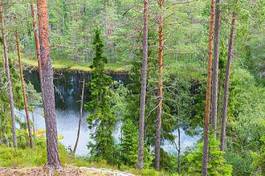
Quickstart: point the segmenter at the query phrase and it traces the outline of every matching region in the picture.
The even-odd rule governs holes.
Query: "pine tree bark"
[[[232,17],[230,34],[229,38],[228,51],[228,58],[226,68],[226,73],[224,87],[224,99],[222,115],[222,119],[221,134],[221,141],[220,150],[223,151],[225,150],[226,136],[226,129],[227,117],[227,113],[229,97],[229,88],[230,78],[231,66],[233,58],[233,54],[234,44],[236,29],[236,14],[237,13],[233,12]]]
[[[58,150],[58,142],[56,118],[55,105],[54,89],[53,78],[53,72],[50,55],[49,41],[48,24],[48,17],[47,0],[37,0],[38,17],[39,29],[40,51],[40,58],[42,82],[42,89],[43,101],[44,111],[46,130],[47,155],[48,164],[46,165],[50,168],[55,169],[62,167],[59,159]]]
[[[206,100],[205,110],[204,125],[204,141],[203,150],[202,169],[202,176],[207,176],[208,174],[208,156],[209,148],[208,150],[209,140],[209,120],[211,108],[211,93],[212,73],[212,69],[213,45],[214,23],[215,9],[215,5],[214,0],[211,0],[210,15],[209,28],[209,32],[208,51],[208,76],[207,81]]]
[[[141,75],[141,87],[140,104],[140,108],[139,127],[138,148],[138,160],[136,166],[137,168],[142,169],[144,166],[144,136],[145,116],[145,110],[146,92],[147,80],[148,60],[148,5],[149,1],[148,0],[144,0],[144,16],[143,21],[144,19],[143,36],[143,57]]]
[[[163,67],[164,47],[164,36],[163,29],[164,21],[162,12],[164,3],[164,0],[159,0],[158,3],[161,12],[160,13],[158,21],[159,25],[158,30],[158,38],[159,42],[158,55],[158,64],[159,68],[158,73],[158,105],[156,123],[156,133],[155,152],[155,166],[156,170],[160,170],[160,155],[161,135],[161,126],[162,122],[163,104]]]
[[[212,128],[214,135],[215,136],[216,136],[217,128],[217,120],[218,102],[218,89],[219,79],[218,81],[219,75],[219,51],[220,39],[221,21],[221,13],[220,6],[221,2],[220,0],[216,0],[215,5],[215,14],[214,41],[214,54],[212,80],[212,88],[211,115],[211,120]]]
[[[77,136],[73,151],[73,154],[77,153],[76,152],[77,147],[80,135],[81,125],[83,114],[84,99],[85,83],[85,79],[84,77],[83,82],[81,96],[80,110],[80,114],[79,118],[78,127]]]
[[[15,124],[16,125],[14,109],[15,109],[14,103],[13,88],[12,80],[10,70],[9,60],[8,56],[8,52],[7,37],[6,39],[7,34],[5,32],[5,28],[4,13],[3,9],[4,9],[2,0],[0,0],[0,12],[1,28],[1,32],[3,44],[4,56],[4,63],[5,71],[7,79],[8,91],[8,96],[10,108],[11,117],[12,127],[12,133],[13,147],[16,148],[17,146],[16,128]]]
[[[36,56],[38,61],[39,79],[40,77],[40,85],[42,85],[41,75],[41,71],[40,56],[40,46],[38,34],[38,31],[35,12],[34,9],[34,0],[32,0],[31,3],[31,7],[32,23],[33,31],[34,35],[35,47]]]
[[[21,62],[21,57],[19,38],[18,32],[16,32],[16,44],[18,60],[19,63],[20,77],[22,89],[23,99],[24,103],[24,107],[26,118],[27,127],[28,131],[29,145],[31,149],[33,146],[32,134],[31,129],[29,114],[28,107],[28,100],[26,91],[26,87],[24,79],[23,70],[23,66]]]

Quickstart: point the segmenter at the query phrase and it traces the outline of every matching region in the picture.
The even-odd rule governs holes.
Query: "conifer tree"
[[[208,71],[207,80],[206,99],[205,109],[204,126],[204,134],[203,138],[204,142],[203,149],[202,168],[202,176],[207,176],[208,174],[208,154],[209,150],[208,146],[209,142],[209,122],[211,107],[211,102],[212,78],[212,64],[213,50],[212,52],[213,46],[214,26],[215,9],[215,5],[214,0],[211,0],[209,27],[209,31],[208,52]]]
[[[149,2],[148,0],[144,0],[144,16],[143,21],[144,19],[143,38],[143,56],[141,74],[141,86],[140,105],[140,113],[139,122],[139,126],[138,149],[138,155],[137,168],[142,169],[144,166],[144,138],[145,118],[145,114],[146,94],[147,79],[148,65],[148,14]]]
[[[10,110],[12,126],[12,133],[13,143],[13,147],[17,148],[17,141],[15,121],[15,114],[14,109],[15,111],[14,99],[13,88],[13,84],[11,76],[9,61],[8,54],[8,46],[6,36],[5,26],[4,13],[4,5],[3,1],[0,1],[0,14],[1,30],[1,34],[4,53],[4,66],[7,79],[8,89],[8,95]]]
[[[133,166],[136,164],[137,156],[137,130],[136,126],[131,119],[127,119],[123,121],[122,131],[123,137],[122,135],[121,150],[121,158],[126,165]]]
[[[219,52],[221,25],[221,10],[220,8],[221,2],[220,0],[216,0],[215,3],[215,15],[214,34],[214,49],[213,53],[214,57],[213,62],[212,81],[212,88],[211,115],[211,123],[213,132],[216,137],[217,120],[218,102],[218,97],[219,79],[218,81],[219,75]]]
[[[230,76],[231,72],[231,67],[233,59],[233,54],[234,46],[236,31],[236,14],[234,11],[232,14],[231,26],[229,39],[228,48],[228,56],[226,68],[225,82],[224,85],[224,95],[223,99],[224,99],[222,114],[221,134],[221,141],[220,150],[223,151],[225,150],[226,134],[227,113],[228,109],[229,93]]]
[[[161,127],[162,123],[163,105],[163,96],[164,92],[163,87],[163,80],[164,54],[164,31],[163,33],[164,27],[164,20],[162,12],[161,13],[160,11],[158,22],[158,44],[159,42],[158,51],[158,107],[157,111],[156,128],[156,132],[155,151],[155,167],[158,171],[160,168],[160,155],[161,135],[161,131],[162,131]],[[164,0],[159,0],[158,3],[160,10],[161,11],[163,11],[164,5]]]
[[[29,113],[28,101],[28,97],[26,91],[26,84],[24,78],[23,69],[23,65],[21,61],[21,58],[19,36],[18,32],[16,32],[16,43],[18,59],[19,67],[20,77],[22,90],[24,105],[24,107],[26,118],[27,127],[28,131],[29,145],[32,149],[33,145],[33,142],[31,129]]]
[[[87,119],[90,129],[95,128],[95,132],[92,135],[94,142],[92,142],[88,145],[91,153],[91,156],[98,160],[103,159],[111,163],[114,159],[113,152],[114,154],[114,140],[112,134],[115,126],[116,120],[114,114],[111,109],[111,104],[112,92],[109,86],[112,84],[112,80],[109,76],[104,73],[104,67],[107,62],[107,58],[103,56],[103,48],[104,46],[100,36],[100,30],[96,28],[95,35],[93,45],[94,45],[95,55],[93,59],[93,63],[91,67],[93,68],[92,78],[89,84],[89,88],[90,92],[89,99],[90,101],[86,103],[86,108],[90,113]]]
[[[44,110],[45,122],[46,127],[47,159],[48,161],[47,166],[52,169],[58,169],[62,166],[59,158],[58,147],[57,122],[56,124],[55,100],[54,90],[53,77],[53,71],[51,62],[49,42],[49,32],[48,28],[49,24],[48,19],[48,9],[46,0],[37,0],[38,17],[39,31],[40,51],[41,77],[41,86]]]

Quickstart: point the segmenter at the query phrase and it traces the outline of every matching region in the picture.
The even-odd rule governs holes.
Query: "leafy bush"
[[[223,152],[219,150],[219,142],[213,138],[210,138],[209,143],[209,156],[208,171],[209,175],[214,176],[232,176],[232,165],[228,164],[224,157],[224,153]],[[202,162],[203,150],[203,144],[201,141],[196,147],[194,151],[187,152],[185,156],[184,157],[183,165],[184,165],[182,169],[185,173],[182,174],[186,175],[199,176],[201,175]]]
[[[265,136],[264,136],[259,140],[262,142],[262,146],[258,152],[253,152],[252,155],[253,161],[252,165],[254,168],[253,175],[255,175],[260,176],[265,175]]]

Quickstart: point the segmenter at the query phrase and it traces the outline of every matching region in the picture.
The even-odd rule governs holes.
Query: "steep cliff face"
[[[91,73],[87,72],[78,71],[58,70],[54,72],[55,97],[56,101],[56,108],[63,109],[79,110],[80,95],[82,86],[81,82],[84,78],[85,79],[87,84],[91,78]],[[26,80],[31,83],[38,92],[40,92],[40,88],[39,75],[37,71],[28,69],[24,71],[25,79]],[[113,80],[126,84],[128,80],[128,74],[126,73],[109,73]],[[85,97],[85,101],[87,101],[89,97]]]

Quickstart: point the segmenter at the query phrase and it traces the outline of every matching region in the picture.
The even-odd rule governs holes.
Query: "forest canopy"
[[[205,176],[254,175],[265,175],[265,53],[265,0],[142,0],[0,0],[0,21],[1,19],[0,53],[2,57],[0,63],[0,168],[43,166],[55,171],[70,166],[91,168],[96,162],[99,167],[110,167],[131,172],[137,175],[201,175]],[[26,156],[31,153],[35,154],[34,159]],[[79,150],[85,151],[80,157]]]

